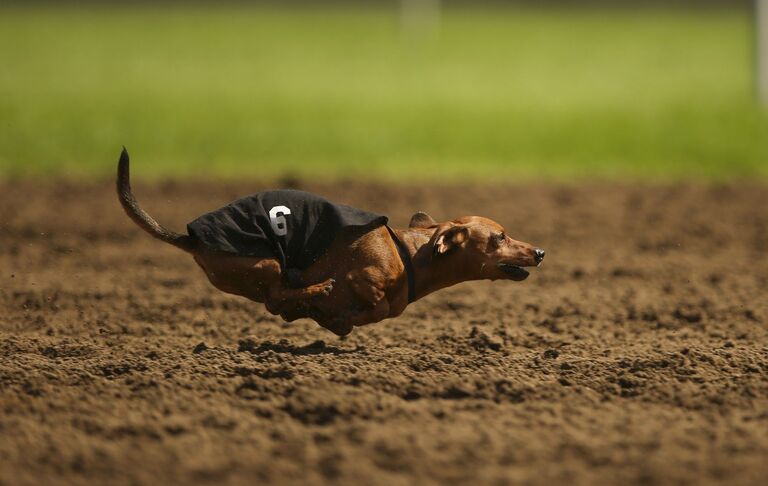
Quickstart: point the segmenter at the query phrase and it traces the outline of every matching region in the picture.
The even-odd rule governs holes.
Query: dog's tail
[[[121,204],[128,216],[140,227],[154,237],[188,252],[194,248],[194,240],[189,236],[176,233],[162,226],[142,209],[141,209],[132,192],[130,184],[129,156],[127,151],[124,147],[119,160],[117,179],[116,183],[118,196]]]

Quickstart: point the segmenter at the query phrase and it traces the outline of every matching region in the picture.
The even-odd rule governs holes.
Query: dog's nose
[[[537,263],[539,263],[543,260],[545,256],[545,252],[543,249],[537,248],[535,249],[534,250],[534,256]]]

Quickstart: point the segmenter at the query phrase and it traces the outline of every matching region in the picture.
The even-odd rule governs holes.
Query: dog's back
[[[333,203],[322,197],[302,191],[292,190],[273,190],[258,193],[237,200],[217,210],[199,217],[187,225],[188,234],[210,249],[234,255],[276,258],[284,269],[306,269],[324,253],[342,230],[349,228],[372,229],[386,224],[388,219],[384,216],[343,205]]]

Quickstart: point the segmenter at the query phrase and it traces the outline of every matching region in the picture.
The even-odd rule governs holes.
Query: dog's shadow
[[[353,349],[345,349],[330,345],[321,340],[317,340],[311,343],[301,346],[294,345],[284,339],[282,339],[276,343],[269,341],[258,343],[250,337],[239,341],[238,348],[238,352],[248,352],[254,355],[261,355],[267,352],[272,352],[282,354],[290,354],[296,356],[318,355],[325,354],[338,355],[358,353],[365,349],[359,346]]]

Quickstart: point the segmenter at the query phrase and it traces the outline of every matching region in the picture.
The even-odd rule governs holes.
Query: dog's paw
[[[324,283],[322,291],[323,295],[328,296],[330,295],[333,290],[335,282],[336,282],[335,279],[330,279]]]
[[[334,319],[319,321],[317,322],[322,326],[335,334],[340,337],[344,337],[351,333],[354,327],[353,325],[349,324],[346,320],[338,318]]]

